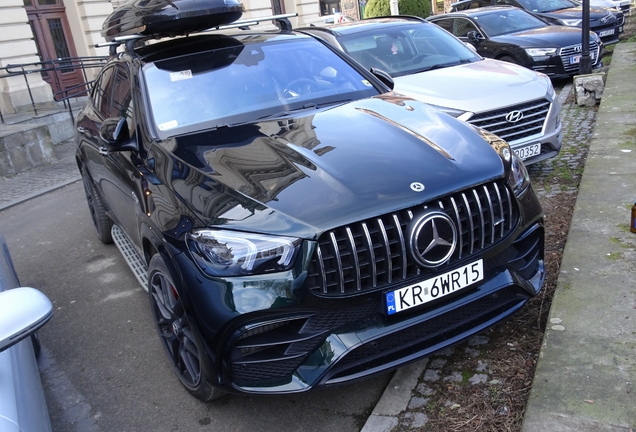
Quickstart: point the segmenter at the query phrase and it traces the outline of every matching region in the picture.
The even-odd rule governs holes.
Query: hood
[[[203,132],[175,138],[159,143],[167,152],[165,166],[155,166],[155,174],[187,204],[205,226],[223,226],[232,229],[316,239],[325,230],[425,202],[437,197],[503,176],[504,168],[501,158],[472,127],[423,104],[395,93],[389,93],[372,98],[345,104],[331,109],[313,110],[309,114]],[[410,188],[413,182],[423,183],[425,190],[416,192]]]
[[[566,46],[581,44],[581,29],[562,26],[547,26],[541,28],[493,37],[490,40],[500,43],[504,43],[515,44],[525,48],[538,47],[547,47],[558,48]],[[591,36],[589,40],[594,40]]]
[[[545,78],[533,71],[518,65],[491,59],[485,59],[476,62],[394,78],[395,90],[433,105],[464,111],[479,113],[493,110],[508,106],[520,104],[546,96],[551,85],[549,79]]]
[[[555,19],[582,18],[582,7],[575,7],[548,12],[538,13],[538,15],[550,17]],[[590,19],[595,20],[599,19],[607,15],[608,10],[604,8],[591,6],[590,9]]]

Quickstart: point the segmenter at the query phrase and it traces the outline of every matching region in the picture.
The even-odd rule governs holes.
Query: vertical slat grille
[[[484,129],[511,143],[517,140],[532,136],[536,134],[541,134],[550,108],[551,103],[546,99],[540,99],[531,102],[479,114],[469,119],[469,123]],[[506,116],[513,111],[519,111],[524,115],[519,121],[512,123],[506,120]]]
[[[580,58],[582,47],[581,49],[581,44],[573,45],[561,48],[559,54],[561,58],[563,65],[565,71],[569,73],[574,72],[579,70],[579,62],[572,62],[573,58]],[[600,59],[599,54],[600,49],[597,43],[590,39],[589,46],[589,53],[593,58],[592,65],[596,65]]]
[[[307,280],[307,287],[318,296],[348,296],[397,284],[433,271],[419,266],[412,257],[408,247],[407,231],[411,221],[428,210],[442,210],[453,220],[458,230],[458,243],[454,254],[445,266],[452,265],[461,260],[466,260],[504,239],[517,224],[518,214],[510,193],[503,182],[493,182],[447,196],[433,202],[334,229],[323,234],[318,241],[318,246],[311,263]]]

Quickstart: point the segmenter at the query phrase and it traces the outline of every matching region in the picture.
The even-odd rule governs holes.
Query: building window
[[[321,6],[321,14],[322,16],[327,15],[331,15],[335,13],[340,13],[341,11],[340,2],[338,1],[331,1],[321,0],[320,4]]]

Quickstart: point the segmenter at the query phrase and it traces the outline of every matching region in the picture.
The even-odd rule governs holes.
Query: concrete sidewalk
[[[597,119],[562,261],[558,282],[523,424],[523,432],[548,431],[627,431],[636,428],[636,265],[636,234],[629,231],[630,209],[636,198],[636,43],[619,43],[615,49]]]

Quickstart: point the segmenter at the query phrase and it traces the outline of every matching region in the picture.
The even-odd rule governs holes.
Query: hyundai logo
[[[436,268],[447,262],[451,257],[456,247],[457,239],[457,230],[455,224],[450,217],[441,211],[430,211],[414,220],[409,229],[409,240],[410,250],[413,257],[419,264],[427,268]]]
[[[523,119],[524,115],[521,111],[516,110],[508,113],[505,118],[507,122],[512,123],[516,123]]]

